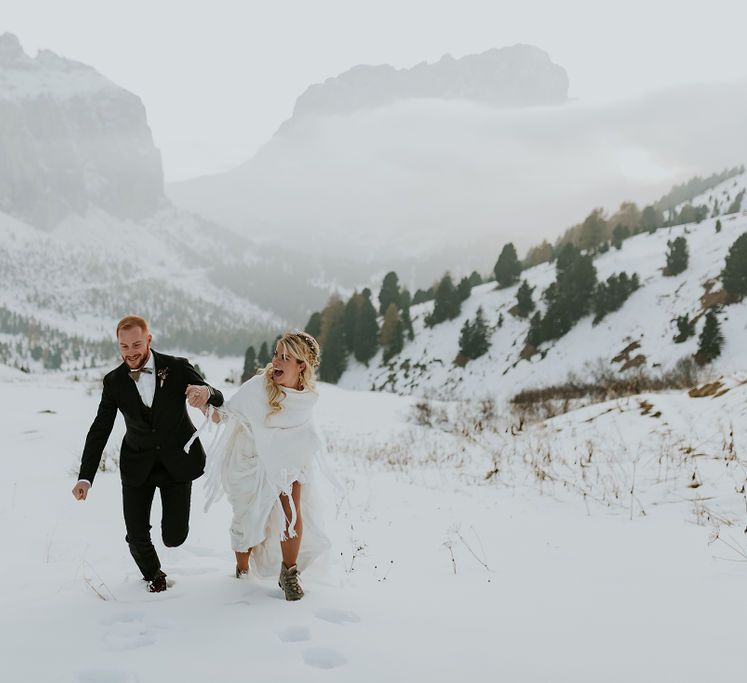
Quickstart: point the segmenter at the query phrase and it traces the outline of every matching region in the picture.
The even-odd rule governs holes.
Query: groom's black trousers
[[[126,539],[133,557],[145,579],[150,581],[161,574],[161,564],[151,540],[150,531],[151,527],[150,520],[152,504],[156,488],[160,490],[162,509],[161,531],[164,544],[168,547],[175,547],[180,545],[186,540],[189,529],[190,502],[192,481],[176,482],[159,461],[157,462],[143,484],[136,486],[123,484],[123,498],[124,516],[127,534]]]

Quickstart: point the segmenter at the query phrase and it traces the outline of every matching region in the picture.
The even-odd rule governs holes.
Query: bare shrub
[[[523,415],[536,419],[546,419],[586,405],[641,393],[690,388],[699,381],[699,369],[691,357],[684,357],[672,369],[656,374],[641,370],[621,376],[611,369],[601,365],[592,371],[591,379],[585,381],[572,374],[561,384],[523,390],[512,397],[511,404],[514,410]]]

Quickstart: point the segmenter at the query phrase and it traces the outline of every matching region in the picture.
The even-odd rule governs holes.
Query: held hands
[[[210,392],[207,386],[201,385],[188,385],[185,391],[189,405],[203,410],[207,403],[210,396]]]
[[[88,492],[90,488],[90,484],[86,482],[80,481],[73,487],[72,492],[73,496],[78,500],[84,500],[87,498]]]

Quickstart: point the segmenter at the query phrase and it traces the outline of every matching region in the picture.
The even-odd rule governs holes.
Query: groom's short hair
[[[116,333],[117,337],[121,329],[130,329],[134,327],[140,327],[146,335],[149,332],[148,323],[143,317],[134,315],[129,315],[122,318],[119,322],[116,329]]]

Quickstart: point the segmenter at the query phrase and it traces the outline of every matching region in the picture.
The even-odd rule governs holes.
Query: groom
[[[102,394],[97,413],[86,438],[78,481],[72,491],[76,500],[86,500],[119,409],[124,416],[126,431],[121,447],[120,459],[126,539],[131,553],[148,585],[149,592],[161,592],[167,589],[166,577],[150,537],[150,511],[156,488],[160,491],[162,506],[161,530],[164,544],[169,547],[179,546],[185,541],[188,533],[192,481],[203,474],[206,455],[198,439],[186,454],[182,448],[196,430],[186,411],[185,394],[191,406],[201,407],[208,403],[218,407],[224,403],[222,394],[208,385],[187,360],[153,352],[147,322],[139,316],[127,316],[117,324],[117,338],[123,363],[104,377]]]

